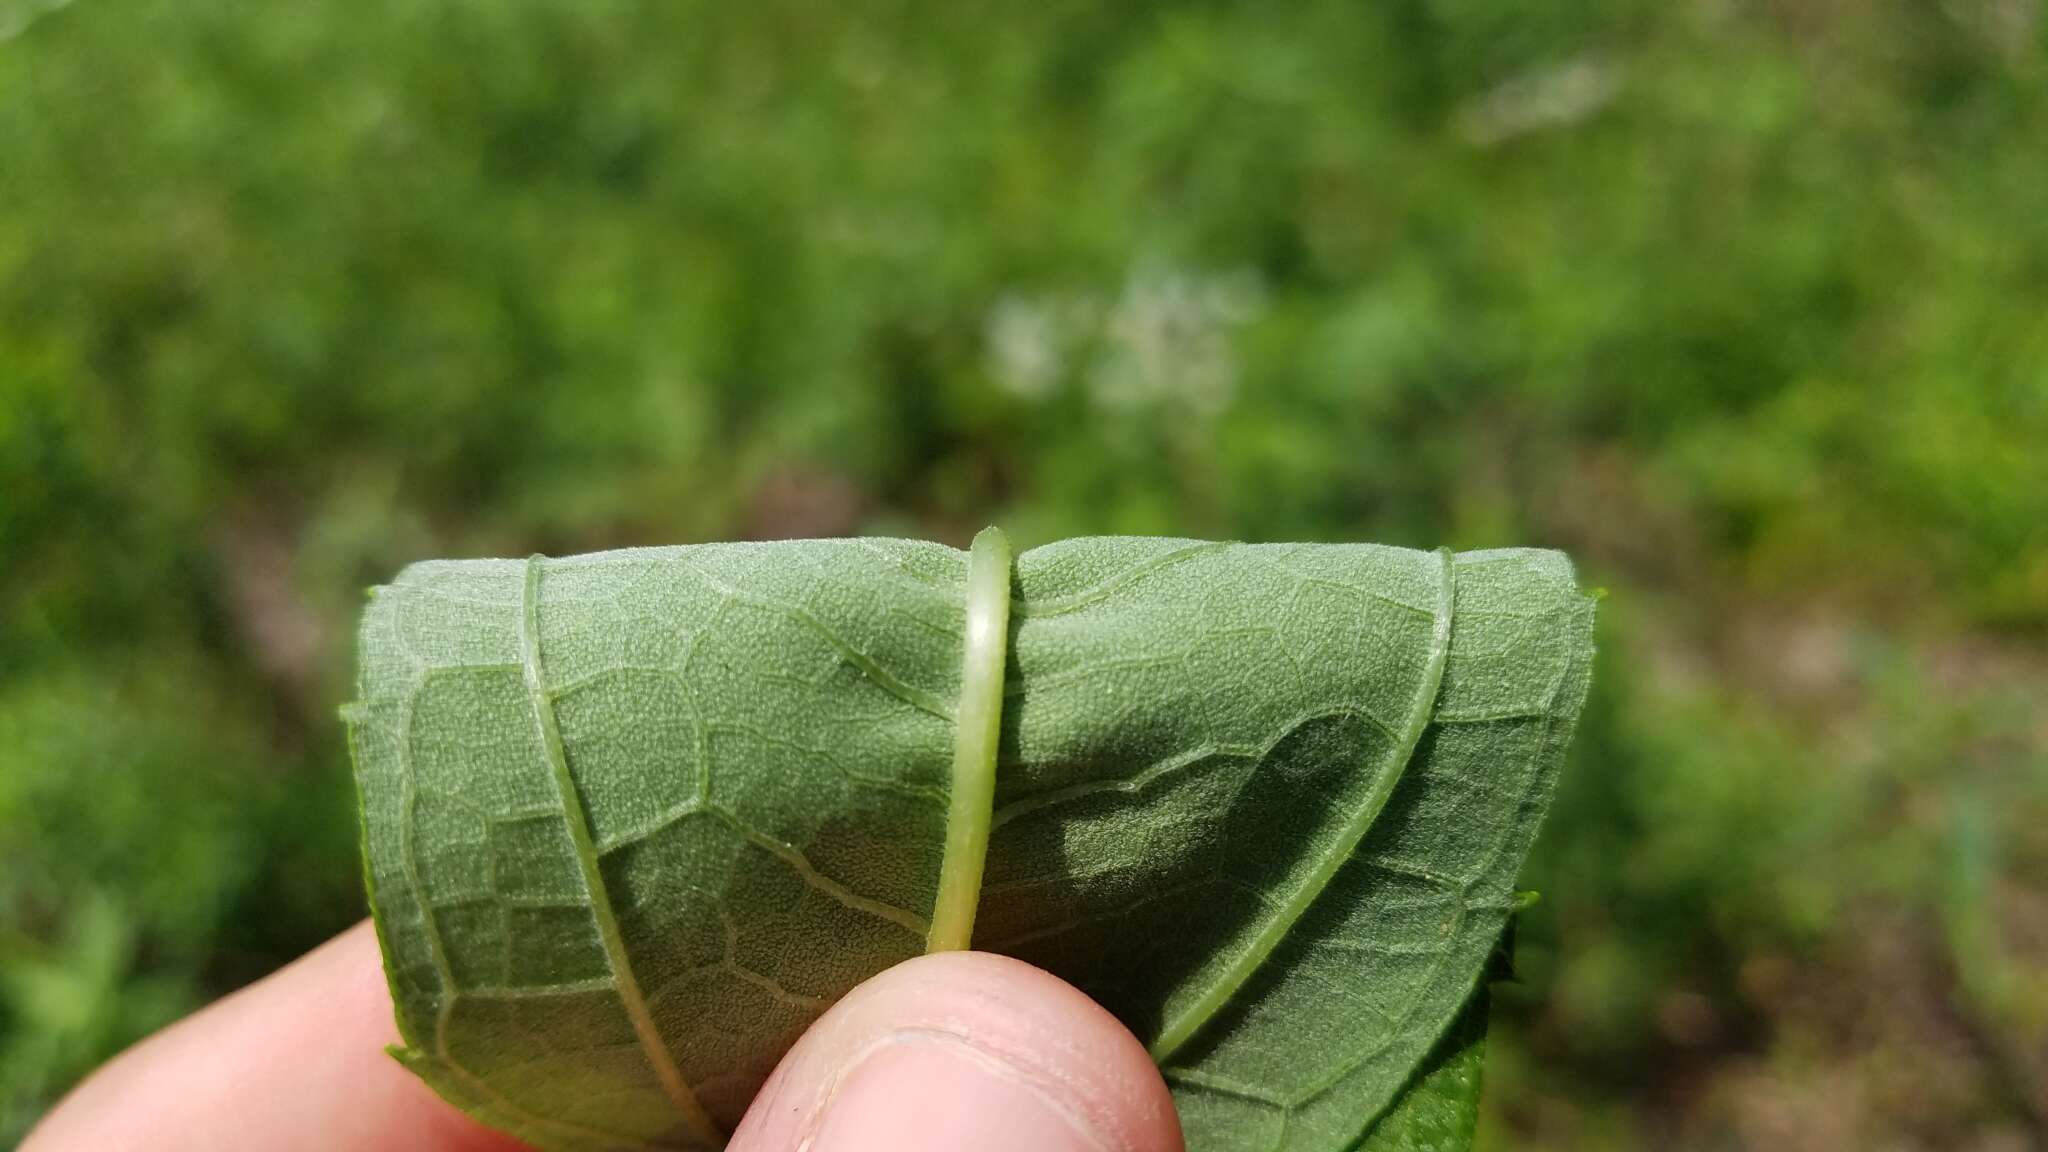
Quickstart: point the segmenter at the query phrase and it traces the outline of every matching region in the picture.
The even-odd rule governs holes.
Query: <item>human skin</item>
[[[965,1148],[999,1152],[1183,1152],[1169,1093],[1142,1046],[1105,1011],[1061,980],[1021,962],[979,952],[920,956],[859,986],[819,1020],[782,1061],[732,1138],[731,1152],[939,1152]],[[476,1123],[442,1101],[383,1051],[398,1039],[374,935],[364,922],[282,970],[138,1044],[83,1083],[33,1130],[22,1152],[196,1152],[230,1147],[251,1152],[361,1152],[401,1148],[427,1152],[513,1152],[526,1146]]]

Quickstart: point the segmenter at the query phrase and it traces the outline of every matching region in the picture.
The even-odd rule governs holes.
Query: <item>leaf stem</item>
[[[955,723],[954,751],[945,848],[927,941],[927,952],[968,949],[979,898],[993,814],[996,763],[1000,733],[1011,598],[1012,549],[1004,533],[991,526],[974,537],[968,565],[963,670]]]

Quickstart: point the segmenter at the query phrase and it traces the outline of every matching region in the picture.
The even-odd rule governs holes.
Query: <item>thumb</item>
[[[783,1059],[735,1133],[728,1152],[956,1152],[1181,1152],[1183,1144],[1166,1086],[1140,1043],[1102,1008],[1063,981],[1020,961],[984,953],[956,952],[920,956],[872,978],[828,1011]]]

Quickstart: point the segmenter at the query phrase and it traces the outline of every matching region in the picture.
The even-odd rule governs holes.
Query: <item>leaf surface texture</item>
[[[373,596],[362,627],[360,698],[346,710],[360,784],[370,888],[410,1067],[464,1109],[545,1149],[714,1149],[788,1045],[838,997],[871,974],[925,950],[945,860],[968,591],[968,554],[911,540],[834,540],[640,549],[560,559],[418,563]],[[1477,1055],[1486,960],[1514,908],[1512,884],[1541,818],[1588,679],[1592,609],[1561,554],[1524,550],[1438,554],[1366,545],[1242,545],[1139,537],[1065,540],[1016,557],[975,947],[1018,955],[1073,981],[1129,1023],[1163,1066],[1194,1152],[1464,1146],[1477,1090]],[[1432,1135],[1389,1145],[1422,1114]]]

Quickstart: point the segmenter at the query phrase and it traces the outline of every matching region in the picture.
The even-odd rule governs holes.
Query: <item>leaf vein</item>
[[[752,595],[715,578],[701,569],[685,562],[684,568],[728,601],[766,610],[781,612],[816,634],[879,687],[919,710],[948,721],[953,720],[953,709],[939,697],[900,680],[865,653],[848,642],[807,608]]]
[[[570,771],[544,678],[540,652],[539,591],[544,559],[536,554],[527,561],[520,624],[521,654],[528,694],[547,767],[559,793],[564,814],[600,938],[621,1001],[651,1067],[683,1119],[700,1138],[721,1145],[724,1137],[685,1081],[650,1014],[635,976],[593,845],[588,818]]]
[[[724,823],[749,843],[774,855],[798,873],[807,885],[847,907],[901,926],[922,939],[929,930],[929,922],[914,913],[859,894],[818,871],[798,849],[753,828],[736,814],[716,805],[706,804],[702,809]]]
[[[1400,759],[1384,771],[1305,879],[1222,976],[1181,1013],[1167,1020],[1149,1050],[1162,1064],[1226,1004],[1272,954],[1373,826],[1398,780],[1402,777],[1435,707],[1450,644],[1455,587],[1452,557],[1440,551],[1440,605],[1434,626],[1429,655],[1404,730],[1395,743]]]
[[[1105,599],[1125,586],[1139,581],[1157,572],[1203,555],[1221,551],[1232,547],[1231,542],[1200,542],[1164,553],[1133,565],[1086,590],[1053,600],[1035,604],[1022,600],[1014,606],[1015,614],[1022,617],[1046,618],[1073,613]]]

